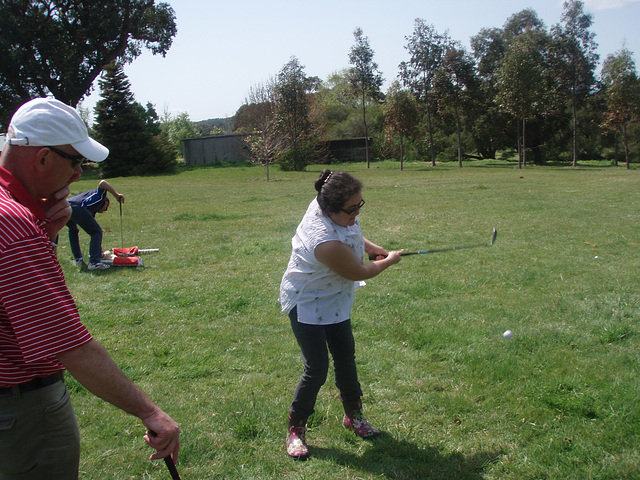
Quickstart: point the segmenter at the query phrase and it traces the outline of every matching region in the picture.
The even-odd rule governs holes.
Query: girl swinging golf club
[[[286,445],[288,455],[295,459],[307,459],[309,452],[305,439],[307,418],[313,413],[317,396],[327,377],[330,351],[334,362],[335,381],[344,409],[343,425],[364,439],[380,435],[381,431],[369,424],[363,415],[361,398],[363,394],[357,377],[354,339],[350,321],[356,286],[363,286],[366,279],[374,277],[401,259],[401,251],[390,252],[362,237],[358,216],[364,204],[361,182],[346,172],[332,172],[325,168],[314,184],[318,195],[310,204],[292,239],[292,254],[280,287],[280,301],[283,311],[289,315],[293,332],[301,349],[304,365],[304,372],[297,386],[288,415],[288,434]],[[365,253],[380,258],[372,262],[363,263]]]

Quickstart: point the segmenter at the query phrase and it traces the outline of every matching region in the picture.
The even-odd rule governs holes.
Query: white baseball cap
[[[89,160],[96,162],[100,162],[106,159],[109,153],[108,149],[98,142],[89,137],[86,125],[76,110],[60,101],[52,98],[36,98],[24,104],[16,111],[11,120],[7,134],[6,141],[11,145],[34,146],[50,146],[71,145],[76,151]]]

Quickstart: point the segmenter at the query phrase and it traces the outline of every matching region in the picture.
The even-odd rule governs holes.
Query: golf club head
[[[492,238],[489,244],[491,246],[495,243],[497,236],[497,231],[495,227],[493,229],[493,233]]]

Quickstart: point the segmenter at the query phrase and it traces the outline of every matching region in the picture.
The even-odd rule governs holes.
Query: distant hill
[[[217,127],[222,129],[225,133],[229,134],[233,132],[233,117],[229,117],[225,118],[218,118],[210,119],[194,122],[196,127],[202,135],[209,135],[211,131]]]

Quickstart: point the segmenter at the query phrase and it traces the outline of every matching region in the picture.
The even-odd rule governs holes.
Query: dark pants
[[[90,211],[83,207],[72,204],[72,215],[67,223],[70,246],[73,255],[75,259],[80,259],[82,256],[79,239],[79,231],[78,227],[82,228],[86,233],[90,235],[90,246],[89,250],[90,256],[89,263],[100,263],[102,256],[102,229]]]
[[[357,401],[363,394],[358,380],[355,359],[355,344],[350,320],[336,324],[326,325],[312,325],[297,322],[297,309],[293,308],[289,315],[293,332],[301,349],[304,365],[304,372],[296,388],[291,408],[293,414],[301,418],[306,418],[313,413],[318,393],[320,389],[326,380],[329,366],[329,351],[333,357],[335,382],[343,401]]]
[[[78,476],[80,449],[80,436],[77,422],[66,387],[62,380],[52,385],[22,394],[12,395],[0,395],[0,480],[76,480]]]

